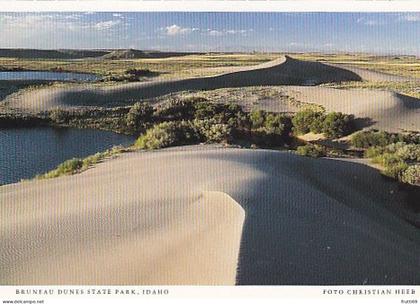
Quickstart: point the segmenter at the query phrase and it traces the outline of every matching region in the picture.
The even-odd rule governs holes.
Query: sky
[[[311,51],[328,52],[364,52],[382,54],[407,54],[420,55],[420,13],[255,13],[234,13],[170,12],[104,13],[71,12],[67,13],[0,13],[0,48],[79,49],[88,49],[131,48],[147,50],[176,51],[222,51],[307,52]]]

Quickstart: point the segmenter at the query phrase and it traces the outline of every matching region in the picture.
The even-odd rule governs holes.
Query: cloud
[[[360,17],[362,18],[358,18],[356,22],[359,24],[362,24],[368,26],[375,26],[382,25],[385,23],[382,21],[380,21],[372,19],[368,19],[365,17]]]
[[[401,16],[400,16],[399,20],[401,21],[410,22],[419,22],[420,20],[420,13],[411,13],[409,14],[405,14]]]
[[[100,20],[90,17],[83,13],[0,13],[0,35],[1,39],[0,44],[1,47],[17,47],[30,46],[36,48],[46,48],[67,47],[71,46],[78,47],[83,47],[98,44],[115,34],[115,30],[124,29],[128,24],[122,19],[109,16],[104,20]],[[122,36],[118,36],[122,40]]]
[[[93,25],[93,29],[94,28],[100,31],[107,30],[108,30],[114,27],[119,25],[122,22],[119,20],[108,20],[110,21],[105,21],[99,22]]]
[[[206,32],[208,35],[213,36],[219,36],[238,35],[245,36],[254,31],[253,29],[225,29],[219,30],[211,29],[207,29]]]
[[[211,30],[211,28],[208,32],[208,35],[213,36],[222,36],[225,34],[221,31],[215,30]]]
[[[108,30],[122,24],[121,19],[96,22],[89,20],[82,21],[82,15],[78,14],[46,14],[39,13],[35,14],[26,14],[0,15],[0,29],[4,31],[6,30],[13,31],[23,30],[30,31],[35,31],[39,32],[57,30],[55,31],[65,30],[76,31],[95,30],[99,31]]]
[[[184,27],[174,24],[173,25],[165,27],[164,30],[166,34],[166,35],[171,36],[182,35],[191,33],[195,31],[196,31],[200,30],[196,28]]]
[[[211,29],[213,28],[202,29],[194,27],[184,27],[175,24],[168,26],[159,29],[162,31],[168,36],[173,36],[190,34],[196,32],[205,35],[217,37],[229,35],[242,35],[244,36],[253,31],[253,29]]]

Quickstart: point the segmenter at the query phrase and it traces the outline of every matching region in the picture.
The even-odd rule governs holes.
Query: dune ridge
[[[133,152],[103,163],[78,175],[0,186],[0,284],[206,284],[271,284],[276,285],[299,284],[317,285],[360,284],[420,284],[420,237],[417,229],[406,221],[408,217],[420,224],[419,218],[402,208],[404,196],[395,183],[385,181],[376,170],[363,165],[328,159],[309,159],[285,152],[262,150],[231,149],[208,146],[193,146],[150,152]]]
[[[377,82],[416,82],[420,81],[420,79],[413,77],[400,76],[396,75],[388,74],[383,72],[375,71],[367,69],[355,67],[350,65],[343,65],[327,63],[325,64],[336,67],[344,68],[349,71],[353,72],[359,75],[363,80]]]
[[[161,80],[139,83],[120,84],[108,87],[94,87],[87,85],[79,85],[66,88],[46,88],[9,96],[5,101],[12,107],[38,111],[59,107],[78,106],[105,106],[111,103],[125,103],[136,100],[155,97],[175,92],[189,90],[208,90],[222,88],[267,85],[312,85],[324,83],[356,80],[361,80],[361,77],[354,73],[341,68],[327,65],[317,62],[304,61],[293,59],[288,56],[285,56],[276,60],[250,67],[233,68],[220,75],[185,79]]]
[[[372,127],[392,132],[411,131],[420,131],[420,121],[418,117],[420,113],[420,100],[389,91],[351,89],[347,90],[313,86],[318,84],[334,82],[367,80],[374,81],[413,81],[407,77],[397,76],[351,67],[343,67],[335,65],[294,59],[288,56],[284,56],[277,59],[254,66],[240,67],[233,67],[225,69],[224,73],[212,76],[184,79],[179,79],[122,84],[105,87],[99,87],[86,84],[75,85],[68,87],[50,87],[34,90],[15,93],[6,97],[4,101],[7,106],[20,110],[37,112],[57,108],[67,108],[83,106],[112,106],[116,104],[130,104],[138,100],[156,97],[176,92],[191,90],[209,90],[223,88],[237,88],[251,86],[284,85],[284,91],[290,96],[301,102],[318,104],[323,106],[329,111],[338,111],[354,115],[359,119],[360,127]]]

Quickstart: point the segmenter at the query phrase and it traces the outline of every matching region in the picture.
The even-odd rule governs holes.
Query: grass
[[[0,58],[0,68],[7,69],[48,70],[59,69],[65,71],[87,73],[93,73],[102,76],[119,76],[124,75],[125,71],[131,69],[135,69],[150,70],[162,74],[161,78],[188,77],[205,76],[217,73],[214,68],[224,68],[234,66],[239,66],[254,65],[277,58],[280,54],[210,54],[206,55],[192,55],[168,58],[141,59],[119,60],[99,60],[95,59],[73,60],[55,60],[33,59],[22,59]],[[211,70],[204,70],[208,68],[212,68]]]
[[[103,152],[99,152],[95,154],[89,156],[83,159],[79,158],[75,158],[68,160],[57,166],[57,168],[43,174],[35,176],[36,179],[46,179],[53,178],[66,175],[71,175],[82,172],[107,158],[115,157],[121,154],[130,150],[130,148],[126,148],[121,146],[114,146],[114,147]]]
[[[119,60],[100,60],[94,59],[72,60],[19,59],[7,58],[0,58],[0,68],[7,69],[18,68],[32,70],[47,70],[60,69],[65,71],[94,73],[101,76],[122,76],[127,69],[148,69],[162,74],[162,78],[206,76],[223,72],[225,67],[254,65],[275,59],[282,55],[281,53],[229,54],[217,54],[192,55],[168,58],[139,59]],[[376,56],[364,54],[328,54],[307,53],[303,54],[289,54],[296,59],[309,60],[349,65],[396,75],[412,77],[420,77],[420,60],[413,56]]]
[[[307,60],[314,60],[322,62],[327,62],[337,64],[349,65],[370,70],[383,72],[389,74],[410,77],[415,77],[420,78],[420,59],[413,56],[380,56],[365,54],[331,54],[309,53],[303,54],[295,54],[294,57],[298,59]]]
[[[417,82],[374,82],[370,81],[356,82],[345,82],[338,84],[324,84],[320,86],[322,86],[335,88],[340,89],[370,89],[389,90],[401,93],[405,95],[417,98],[420,98],[420,80]]]

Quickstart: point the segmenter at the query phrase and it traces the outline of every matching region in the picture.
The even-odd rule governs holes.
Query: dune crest
[[[216,147],[191,146],[151,152],[133,152],[100,164],[78,175],[0,186],[0,283],[19,285],[42,284],[128,284],[223,284],[281,285],[294,284],[320,285],[401,284],[420,284],[420,238],[417,228],[405,221],[408,215],[401,207],[404,203],[404,196],[397,184],[385,181],[376,170],[363,165],[336,160],[304,158],[291,153],[264,150],[228,149]]]
[[[130,103],[130,101],[160,96],[171,93],[188,90],[211,90],[211,89],[266,85],[314,85],[324,83],[347,81],[358,81],[362,78],[355,73],[339,67],[332,66],[317,62],[305,61],[294,59],[287,55],[276,60],[250,67],[233,68],[225,73],[213,76],[183,79],[165,80],[159,80],[141,83],[120,84],[108,87],[95,87],[87,85],[78,85],[67,88],[46,88],[13,95],[5,99],[11,107],[39,111],[51,109],[57,107],[86,106],[105,106],[112,103]]]

